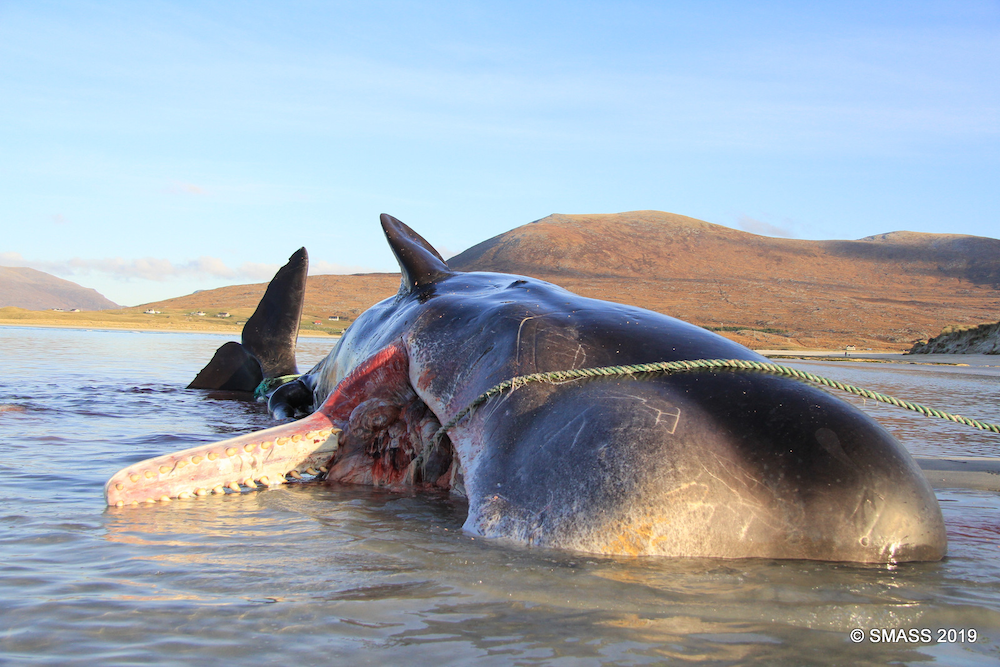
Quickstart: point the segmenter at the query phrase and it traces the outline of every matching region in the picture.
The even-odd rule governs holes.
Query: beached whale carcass
[[[307,417],[264,431],[129,466],[107,483],[107,501],[113,505],[282,481],[287,473],[318,472],[326,482],[451,489],[468,497],[467,532],[521,543],[595,553],[730,558],[795,558],[867,562],[938,560],[946,554],[945,530],[936,497],[911,456],[884,428],[858,409],[820,389],[796,380],[751,372],[714,370],[674,375],[626,374],[618,377],[525,385],[492,398],[437,439],[436,431],[488,389],[508,378],[544,371],[689,359],[764,359],[752,351],[702,328],[644,309],[581,297],[538,279],[496,273],[454,272],[426,241],[394,217],[382,215],[382,227],[403,273],[399,293],[363,312],[321,364],[273,392],[269,404],[277,416],[309,413]],[[281,296],[284,285],[305,285],[302,261],[271,284],[258,323],[290,321],[286,312],[300,312],[304,286]],[[252,362],[255,347],[287,361],[287,332],[274,338],[245,332],[239,365]],[[261,364],[263,377],[288,372],[287,364]]]

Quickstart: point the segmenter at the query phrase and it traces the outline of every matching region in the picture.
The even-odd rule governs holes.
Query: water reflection
[[[216,399],[183,388],[223,339],[217,336],[48,331],[0,330],[0,359],[8,373],[0,379],[0,404],[25,405],[25,412],[0,412],[0,472],[5,479],[0,515],[0,651],[5,661],[45,664],[160,664],[247,660],[308,665],[346,662],[476,664],[747,664],[898,663],[995,664],[1000,640],[1000,503],[996,494],[971,491],[939,491],[950,539],[950,556],[942,563],[884,567],[793,561],[742,561],[600,558],[578,553],[524,549],[463,534],[465,505],[446,496],[393,494],[365,488],[295,485],[254,493],[199,498],[141,507],[104,508],[100,489],[110,474],[127,463],[170,450],[269,425],[267,416],[255,405]],[[998,396],[995,376],[930,370],[908,371],[807,362],[810,371],[979,417]],[[880,406],[876,414],[918,454],[996,450],[996,438]],[[847,637],[852,629],[889,628],[976,628],[982,637],[975,645],[854,644]],[[331,343],[320,339],[311,354],[321,358]]]

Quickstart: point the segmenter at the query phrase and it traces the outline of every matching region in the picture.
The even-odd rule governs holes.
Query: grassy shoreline
[[[239,339],[245,322],[252,313],[252,308],[245,313],[240,310],[231,311],[231,317],[223,318],[208,316],[192,316],[184,312],[165,311],[154,315],[149,315],[134,309],[71,312],[51,311],[33,311],[11,307],[0,308],[0,326],[10,326],[154,332],[228,334]],[[304,317],[299,332],[300,337],[313,337],[332,338],[339,337],[346,323],[316,324],[316,320]]]

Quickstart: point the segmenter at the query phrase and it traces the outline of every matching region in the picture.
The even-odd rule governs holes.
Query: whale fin
[[[390,215],[382,213],[380,219],[385,234],[400,267],[402,276],[401,292],[405,293],[433,283],[453,273],[439,253],[424,239],[402,222]]]
[[[242,345],[260,364],[264,379],[296,374],[295,348],[304,304],[308,266],[308,255],[304,246],[290,256],[288,261],[275,275],[269,284],[256,310],[243,327]]]
[[[263,379],[259,363],[247,351],[242,345],[234,341],[229,341],[219,347],[212,359],[198,374],[187,387],[193,389],[205,389],[252,392]]]
[[[263,379],[296,374],[295,347],[303,308],[308,268],[308,255],[305,248],[300,248],[276,274],[269,284],[255,312],[244,325],[241,343],[229,342],[220,347],[213,358],[187,387],[198,389],[218,389],[253,392]]]

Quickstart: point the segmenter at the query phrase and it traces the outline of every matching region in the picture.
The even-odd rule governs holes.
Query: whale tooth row
[[[337,436],[341,430],[330,427],[250,442],[234,442],[238,440],[246,440],[247,436],[169,456],[159,457],[137,464],[118,473],[106,487],[109,499],[114,488],[117,496],[131,497],[129,501],[120,498],[109,504],[119,507],[144,503],[168,502],[174,498],[186,499],[214,494],[241,493],[246,489],[277,486],[292,480],[303,480],[303,474],[315,477],[327,471],[323,466],[314,467],[318,460],[328,460],[337,447]],[[189,466],[198,466],[206,460],[213,462],[211,469],[199,475],[197,471],[183,473],[193,484],[186,489],[182,480],[171,481],[170,476]],[[159,496],[154,492],[140,501],[143,495],[141,487],[147,484],[170,492]],[[290,444],[297,446],[290,448],[290,456],[282,456],[278,451]],[[290,465],[290,469],[280,467],[283,460]],[[240,458],[233,463],[225,463],[234,457]],[[255,452],[258,456],[244,457]],[[286,426],[274,428],[287,430]]]
[[[241,480],[217,485],[210,489],[199,487],[191,491],[180,491],[173,497],[166,495],[156,498],[149,498],[143,501],[144,503],[168,502],[174,499],[189,499],[195,497],[201,497],[213,494],[222,495],[229,493],[243,493],[245,489],[252,491],[261,487],[269,487],[278,486],[288,482],[288,477],[303,482],[309,481],[302,475],[307,474],[316,477],[326,472],[327,468],[321,467],[319,471],[310,468],[302,471],[291,470],[284,475],[278,475],[274,477],[264,475],[256,479],[248,477]],[[119,491],[124,490],[125,484],[119,483],[115,485]],[[115,507],[123,507],[126,503],[120,500],[115,503]],[[136,505],[140,504],[139,500],[134,500],[127,504]]]

